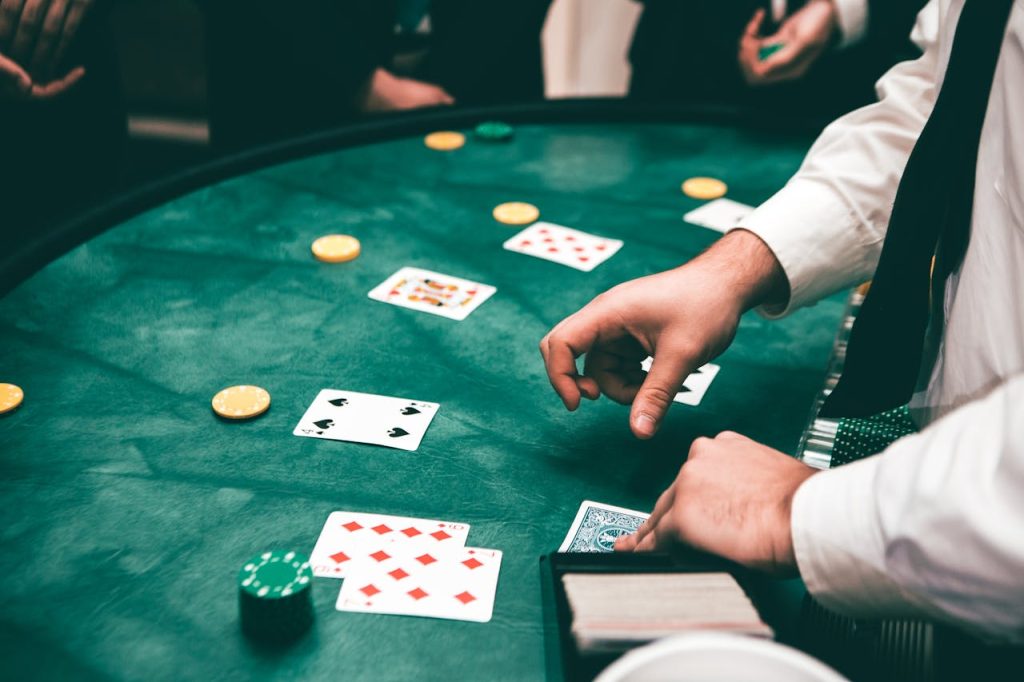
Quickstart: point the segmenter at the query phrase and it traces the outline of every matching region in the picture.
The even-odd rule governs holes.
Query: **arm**
[[[759,236],[775,253],[789,281],[791,296],[787,305],[766,309],[777,316],[869,278],[877,263],[899,181],[912,148],[931,111],[938,89],[938,51],[937,38],[939,3],[933,0],[920,16],[912,38],[925,52],[918,60],[898,64],[878,82],[880,102],[849,113],[826,128],[811,149],[799,171],[786,186],[739,225]]]
[[[796,492],[792,506],[791,530],[797,565],[811,593],[826,606],[851,616],[874,617],[894,615],[924,617],[957,622],[988,636],[1024,642],[1024,375],[1017,375],[987,396],[945,416],[921,433],[897,441],[880,455],[811,477]]]

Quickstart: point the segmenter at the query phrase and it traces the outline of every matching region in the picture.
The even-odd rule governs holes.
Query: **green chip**
[[[498,121],[489,121],[478,124],[475,129],[475,135],[481,139],[489,141],[509,141],[513,136],[514,130],[509,124]]]
[[[776,44],[765,45],[759,48],[758,54],[758,58],[760,61],[764,61],[784,47],[784,43],[774,43]]]
[[[312,579],[312,572],[307,557],[294,551],[268,551],[254,557],[245,564],[238,574],[239,587],[242,591],[259,599],[267,600],[284,598],[308,589]]]

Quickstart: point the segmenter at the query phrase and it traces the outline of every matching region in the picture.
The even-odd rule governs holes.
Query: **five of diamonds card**
[[[465,318],[496,292],[495,287],[427,270],[411,267],[403,267],[367,294],[371,299],[460,321]]]
[[[589,272],[615,254],[623,245],[622,241],[600,237],[566,227],[545,222],[537,222],[506,241],[503,245],[505,249],[547,260],[583,271]]]

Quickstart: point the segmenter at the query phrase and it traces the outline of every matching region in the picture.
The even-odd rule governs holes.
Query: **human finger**
[[[659,349],[645,378],[634,399],[630,417],[631,428],[637,437],[646,439],[652,437],[657,431],[674,398],[678,393],[683,382],[698,364],[698,358],[684,346],[675,348],[670,344],[664,344]]]
[[[576,363],[577,358],[591,350],[600,336],[601,324],[598,314],[584,308],[555,327],[540,343],[550,383],[570,412],[578,407],[581,395],[581,378]],[[587,387],[587,382],[582,383]]]
[[[52,57],[52,63],[55,69],[60,67],[72,43],[83,20],[88,13],[93,4],[93,0],[71,0],[62,28],[59,41]]]
[[[16,30],[10,46],[9,54],[16,61],[23,64],[27,62],[31,55],[31,50],[34,44],[49,5],[49,0],[27,0],[23,6]]]
[[[73,69],[61,78],[50,82],[44,85],[33,85],[30,94],[30,98],[39,100],[52,99],[62,94],[67,91],[77,83],[86,73],[85,68],[80,66]]]
[[[622,404],[628,404],[632,402],[645,376],[641,368],[641,360],[646,354],[634,339],[628,338],[597,347],[586,354],[584,369],[584,377],[593,379],[603,394]]]
[[[0,51],[7,51],[11,40],[17,27],[22,8],[24,4],[24,0],[0,0]]]
[[[27,96],[32,88],[32,80],[26,71],[18,64],[1,54],[0,55],[0,87],[2,87],[3,91],[11,96],[20,97]]]
[[[29,64],[29,70],[43,78],[47,78],[55,72],[56,65],[51,61],[56,52],[68,7],[68,0],[52,0],[43,20]]]

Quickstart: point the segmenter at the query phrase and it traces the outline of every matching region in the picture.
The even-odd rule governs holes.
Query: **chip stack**
[[[312,573],[307,557],[293,551],[268,551],[254,557],[245,564],[239,573],[239,606],[242,631],[251,638],[274,644],[283,644],[296,639],[308,630],[313,621],[313,613],[311,593]]]

